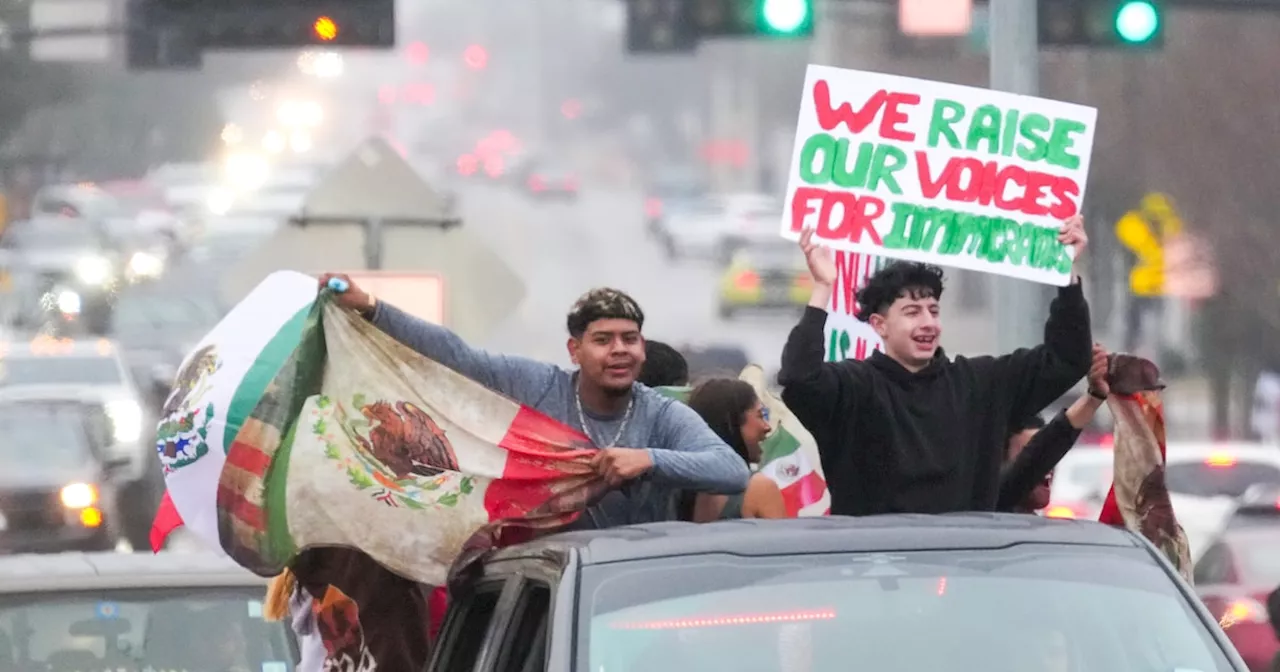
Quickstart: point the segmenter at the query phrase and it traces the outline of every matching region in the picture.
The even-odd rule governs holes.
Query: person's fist
[[[1085,230],[1083,217],[1076,215],[1063,222],[1058,235],[1059,242],[1074,249],[1076,259],[1081,256],[1088,245],[1088,237]]]
[[[1089,391],[1096,396],[1106,398],[1110,393],[1110,386],[1107,379],[1109,372],[1109,357],[1107,351],[1099,344],[1095,343],[1093,347],[1091,366],[1087,378]]]
[[[324,290],[331,280],[337,278],[347,285],[345,291],[334,293],[334,300],[338,305],[369,315],[375,306],[375,301],[372,296],[360,288],[345,274],[325,273],[319,277],[319,289]]]
[[[591,465],[599,475],[603,477],[610,487],[616,487],[641,476],[648,472],[654,466],[648,450],[631,448],[607,448],[599,450],[592,458]]]

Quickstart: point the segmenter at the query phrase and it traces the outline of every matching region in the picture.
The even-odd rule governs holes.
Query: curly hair
[[[883,314],[898,299],[908,295],[914,298],[929,298],[940,299],[942,295],[944,275],[943,271],[939,266],[917,262],[897,261],[889,264],[873,275],[865,286],[857,292],[856,298],[860,306],[856,318],[863,322],[868,322],[873,314]]]

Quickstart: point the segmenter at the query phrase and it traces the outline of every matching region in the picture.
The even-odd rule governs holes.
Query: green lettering
[[[1071,119],[1057,118],[1054,122],[1047,152],[1047,160],[1050,164],[1073,170],[1078,168],[1080,164],[1079,156],[1068,151],[1074,146],[1075,140],[1073,134],[1083,133],[1087,127],[1081,122]]]
[[[1074,261],[1068,253],[1067,246],[1058,243],[1058,250],[1057,269],[1060,273],[1067,274],[1071,273]],[[1056,244],[1056,234],[1054,241]]]
[[[923,244],[925,229],[935,217],[938,211],[937,207],[918,207],[913,220],[908,239],[908,248],[916,250],[921,250]]]
[[[977,151],[980,143],[987,142],[987,152],[996,155],[999,151],[1000,122],[1001,114],[999,108],[993,105],[983,105],[975,110],[969,128],[966,141],[965,149],[969,151]]]
[[[955,226],[957,212],[952,210],[936,210],[930,218],[922,240],[922,245],[919,249],[926,251],[936,251],[940,253],[946,253],[947,245],[951,236],[951,231]],[[939,234],[943,234],[940,242]]]
[[[907,166],[908,161],[905,152],[896,146],[885,144],[881,144],[876,147],[869,179],[867,183],[867,189],[877,191],[882,181],[890,192],[900,196],[903,192],[894,174]]]
[[[902,249],[908,247],[908,228],[912,226],[912,220],[917,208],[911,203],[894,203],[891,207],[894,217],[892,229],[883,239],[883,247],[891,249]]]
[[[1037,227],[1035,238],[1031,252],[1030,266],[1039,269],[1052,267],[1056,262],[1058,244],[1056,238],[1056,233],[1053,229],[1045,227]]]
[[[1016,238],[1012,239],[1007,249],[1007,260],[1011,263],[1017,265],[1031,265],[1031,251],[1037,236],[1038,227],[1028,222],[1017,226]]]
[[[939,98],[935,100],[927,138],[928,147],[933,148],[939,147],[939,140],[944,138],[952,149],[960,149],[961,145],[957,135],[951,126],[964,118],[966,111],[964,105],[956,101]]]
[[[849,189],[856,188],[861,188],[865,185],[874,147],[873,143],[864,142],[859,145],[853,169],[850,173],[848,166],[848,154],[851,142],[847,139],[840,139],[836,144],[835,158],[833,162],[832,181],[840,187]]]
[[[1044,134],[1049,131],[1051,124],[1047,117],[1038,113],[1029,113],[1023,117],[1019,127],[1019,135],[1028,142],[1019,146],[1016,152],[1019,158],[1028,161],[1040,161],[1046,156],[1048,149],[1048,141]]]
[[[1016,109],[1008,109],[1005,114],[1001,129],[1002,130],[1000,143],[1001,151],[1001,155],[1007,157],[1011,156],[1016,146],[1016,136],[1020,112]]]
[[[829,134],[819,133],[808,138],[802,148],[800,164],[800,178],[809,185],[825,185],[831,181],[832,168],[837,148],[835,138]],[[821,163],[818,169],[814,168],[815,159],[820,159]]]

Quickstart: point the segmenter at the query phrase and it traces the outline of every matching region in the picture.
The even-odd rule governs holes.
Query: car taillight
[[[1212,468],[1227,468],[1234,467],[1237,461],[1235,457],[1226,453],[1214,452],[1205,458],[1205,464]]]
[[[1251,598],[1240,598],[1230,603],[1226,608],[1220,618],[1220,626],[1225,629],[1239,623],[1268,623],[1268,615],[1264,606],[1259,602]]]
[[[474,154],[464,154],[457,159],[457,169],[459,173],[464,176],[469,176],[474,174],[478,168],[479,160]]]
[[[760,280],[758,275],[752,271],[741,271],[735,279],[735,284],[739,289],[750,290],[758,287]]]
[[[503,160],[500,156],[490,156],[485,159],[484,164],[485,171],[490,177],[495,178],[501,177],[505,168]]]
[[[662,215],[662,203],[660,199],[651,197],[645,200],[644,211],[645,209],[645,215],[650,218],[656,218]]]
[[[1077,519],[1086,517],[1081,507],[1064,504],[1051,504],[1045,508],[1043,513],[1044,517],[1063,519]]]
[[[545,186],[541,176],[534,175],[529,178],[528,183],[529,188],[535,191],[542,191]]]

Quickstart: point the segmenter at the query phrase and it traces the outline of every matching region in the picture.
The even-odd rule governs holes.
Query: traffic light
[[[626,0],[627,19],[626,50],[632,53],[692,53],[697,49],[698,37],[691,16],[691,3],[684,0]]]
[[[392,48],[395,42],[395,0],[127,0],[128,27],[132,44],[129,51],[145,55],[147,43],[166,40],[199,49],[224,49],[239,50],[293,48],[312,46]],[[177,40],[174,35],[183,35],[183,40]]]
[[[1140,49],[1153,49],[1162,47],[1164,38],[1164,13],[1161,0],[1038,0],[1039,44],[1046,46]]]
[[[813,36],[815,0],[691,0],[692,17],[698,38],[743,37],[804,38]]]
[[[202,54],[201,37],[198,24],[186,16],[152,0],[127,0],[124,7],[127,32],[125,40],[125,58],[127,68],[132,71],[174,70],[196,70],[202,67]]]

